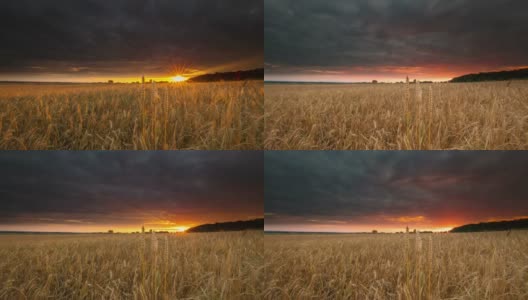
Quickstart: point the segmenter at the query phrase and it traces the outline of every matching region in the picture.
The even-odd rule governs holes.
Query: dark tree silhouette
[[[254,230],[264,230],[264,219],[255,219],[253,220],[243,221],[227,222],[211,224],[205,224],[190,228],[185,232],[206,232],[227,231],[231,231]]]
[[[264,80],[264,69],[253,69],[255,70],[240,71],[219,73],[209,74],[200,75],[195,77],[190,78],[188,81],[193,82],[202,82],[225,81],[230,81],[253,80]]]
[[[470,74],[465,75],[458,77],[453,78],[450,82],[468,82],[491,81],[502,81],[518,79],[528,79],[528,68],[524,68],[526,69],[521,69],[509,71],[490,72]]]
[[[461,226],[453,228],[450,232],[470,232],[493,231],[505,231],[517,229],[528,229],[528,219],[518,219],[516,220],[505,221],[489,222],[484,222],[476,224],[468,224]]]

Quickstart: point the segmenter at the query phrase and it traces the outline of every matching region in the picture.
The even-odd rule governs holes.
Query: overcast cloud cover
[[[144,72],[148,75],[168,76],[174,66],[187,66],[194,69],[226,71],[248,68],[262,67],[263,57],[263,0],[191,0],[85,0],[81,1],[59,0],[18,0],[14,1],[3,1],[0,13],[0,80],[15,78],[43,78],[36,75],[46,75],[48,79],[67,74],[72,79],[99,76],[138,76]]]
[[[8,225],[33,224],[41,225],[58,224],[82,225],[113,224],[122,226],[154,222],[151,226],[164,226],[166,221],[195,223],[244,219],[263,216],[263,156],[261,152],[245,151],[152,151],[129,152],[41,151],[4,152],[0,153],[0,231]]]
[[[475,151],[330,151],[265,152],[265,213],[267,230],[286,230],[345,231],[364,226],[368,228],[403,228],[407,224],[423,228],[446,227],[471,222],[528,216],[528,186],[525,181],[528,176],[528,152]]]
[[[404,78],[406,74],[430,78],[442,78],[464,73],[523,66],[528,66],[528,2],[523,0],[457,0],[453,1],[435,0],[420,1],[410,0],[334,0],[330,1],[308,0],[264,0],[265,20],[265,63],[267,80],[361,80],[376,79],[370,77],[375,76],[383,78]]]

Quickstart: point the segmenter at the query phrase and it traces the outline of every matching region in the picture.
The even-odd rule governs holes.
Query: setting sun
[[[187,78],[183,76],[179,75],[176,76],[172,78],[173,82],[183,82],[187,80]]]
[[[173,227],[173,230],[176,232],[184,232],[188,229],[190,228],[187,226],[176,226],[178,227]]]

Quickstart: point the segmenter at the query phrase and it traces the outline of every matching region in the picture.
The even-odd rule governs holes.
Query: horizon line
[[[139,80],[129,81],[121,81],[118,79],[107,78],[102,81],[52,81],[38,80],[34,81],[18,80],[0,80],[0,83],[47,83],[66,84],[120,84],[137,84],[137,83],[141,84],[142,77],[144,77],[146,83],[151,83],[146,80],[151,80],[155,82],[180,83],[182,82],[175,82],[170,79],[174,76],[165,77],[159,78],[161,77],[145,77],[147,75],[143,75],[137,78]],[[193,76],[188,76],[185,82],[193,78],[202,76],[207,75],[214,75],[227,73],[231,73],[246,72],[253,71],[264,70],[264,67],[260,68],[255,68],[241,69],[221,71],[211,72],[207,72],[202,74],[198,74]],[[123,80],[129,80],[130,78],[125,79],[120,79]],[[111,83],[109,81],[114,81]]]
[[[316,81],[307,81],[281,80],[264,80],[265,83],[318,83],[339,84],[399,84],[404,83],[405,85],[405,81],[396,81],[392,82],[386,81],[376,81],[378,82],[374,83],[371,81]],[[423,83],[443,83],[448,82],[453,79],[452,78],[446,81],[443,81],[425,80],[419,82]],[[415,82],[409,81],[409,83],[413,83]]]
[[[346,231],[342,232],[338,231],[294,231],[272,230],[264,230],[265,233],[284,233],[307,234],[396,234],[407,233],[404,231],[397,231],[393,232],[383,231],[378,231],[375,233],[371,231]],[[450,230],[445,231],[423,230],[418,230],[415,232],[426,233],[440,233],[449,232]],[[409,231],[409,233],[414,233],[413,231]]]

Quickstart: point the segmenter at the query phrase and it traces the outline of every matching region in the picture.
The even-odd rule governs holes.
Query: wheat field
[[[258,231],[246,232],[176,234],[143,234],[29,235],[0,235],[0,299],[259,299],[263,290],[263,233]]]
[[[528,232],[514,232],[443,234],[389,234],[279,235],[265,234],[265,245],[266,299],[528,299]]]
[[[265,84],[265,129],[264,148],[268,150],[312,149],[327,150],[379,150],[486,149],[500,150],[505,149],[528,149],[528,81],[522,81],[486,83],[374,84]]]
[[[264,91],[263,83],[258,81],[213,83],[151,84],[89,84],[67,85],[35,84],[0,84],[0,149],[21,150],[118,150],[229,149],[238,150],[262,149],[264,125],[263,119]]]

